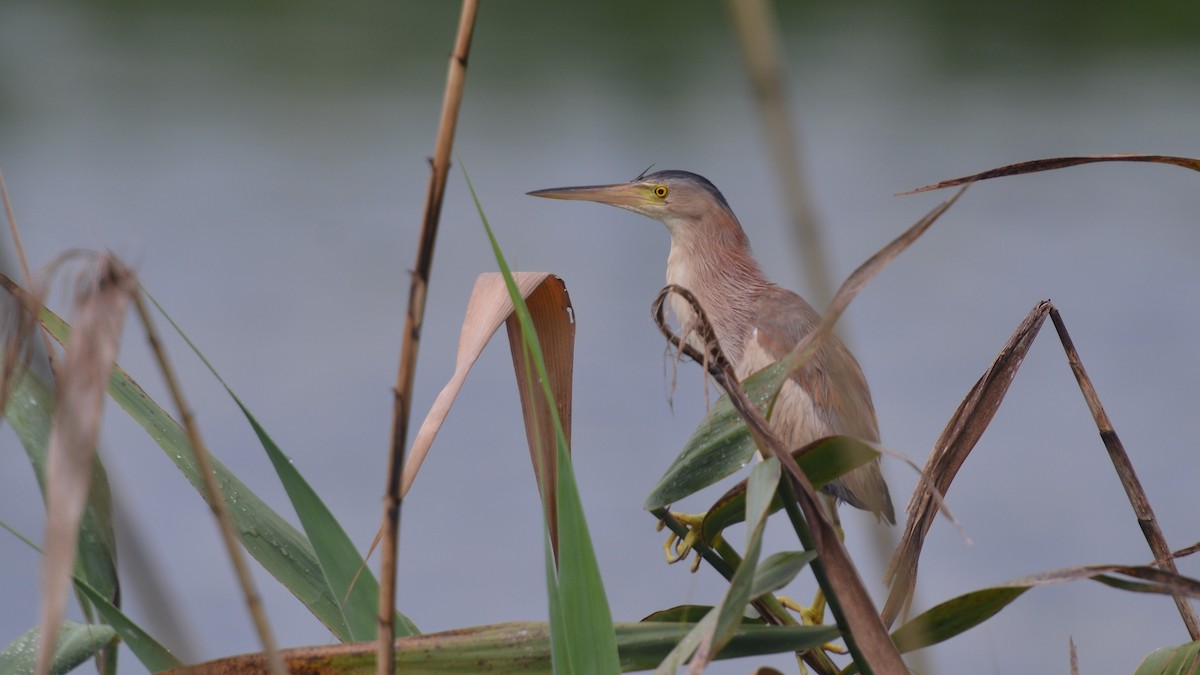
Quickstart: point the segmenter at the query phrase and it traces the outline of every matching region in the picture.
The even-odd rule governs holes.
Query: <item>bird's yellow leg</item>
[[[777,598],[780,604],[798,614],[803,625],[822,625],[824,617],[826,602],[822,591],[818,590],[812,604],[808,607],[803,606],[786,596],[781,596]],[[826,651],[844,655],[849,652],[846,648],[830,643],[826,643],[820,647]]]
[[[701,527],[706,514],[689,514],[672,512],[671,516],[688,529],[688,534],[681,538],[672,531],[664,543],[663,548],[668,564],[673,564],[687,557],[689,553],[695,552],[695,558],[691,567],[692,573],[698,569],[701,559],[699,551],[695,551],[695,546],[701,536]],[[661,531],[664,527],[664,523],[660,520],[657,525],[657,530]]]
[[[819,625],[823,624],[826,605],[826,600],[822,590],[818,589],[811,606],[805,607],[784,595],[779,598],[780,603],[785,607],[797,613],[804,625]],[[836,499],[828,495],[822,493],[821,496],[828,516],[840,541],[844,541],[844,533],[836,507]],[[831,645],[824,645],[823,649],[841,654],[847,653],[844,648]]]

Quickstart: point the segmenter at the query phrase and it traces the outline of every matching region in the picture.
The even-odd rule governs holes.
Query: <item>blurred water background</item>
[[[6,2],[0,3],[0,159],[34,265],[72,247],[110,247],[135,263],[144,282],[212,360],[364,548],[377,528],[399,337],[458,3]],[[687,2],[552,3],[514,0],[483,5],[476,33],[456,146],[514,268],[553,271],[566,278],[578,321],[573,455],[615,618],[628,621],[679,603],[714,603],[724,586],[715,573],[667,566],[643,499],[703,413],[706,393],[695,365],[681,365],[670,406],[674,368],[647,313],[662,278],[669,238],[659,224],[612,208],[528,199],[531,188],[628,180],[648,165],[701,172],[721,188],[746,227],[764,268],[779,282],[804,291],[799,258],[723,4]],[[1191,3],[792,3],[780,8],[794,121],[833,270],[838,280],[943,197],[892,193],[1009,162],[1059,155],[1120,151],[1200,155],[1200,6]],[[1200,540],[1196,514],[1200,300],[1199,175],[1167,166],[1105,165],[979,184],[852,304],[842,326],[872,384],[885,444],[922,462],[952,411],[1029,308],[1046,297],[1058,305],[1174,547]],[[943,522],[934,527],[923,559],[918,604],[922,608],[966,591],[1064,565],[1146,562],[1151,558],[1050,327],[1046,327],[990,429],[955,481],[948,501],[975,543],[969,547]],[[496,344],[478,364],[404,507],[399,607],[425,631],[545,616],[540,519],[506,348]],[[212,523],[201,501],[148,437],[112,405],[101,450],[125,514],[121,540],[137,536],[168,585],[167,597],[154,596],[127,574],[126,607],[154,628],[154,607],[171,601],[186,618],[185,658],[210,658],[258,649]],[[1067,636],[1075,639],[1083,672],[1130,672],[1151,649],[1188,640],[1170,598],[1123,593],[1091,582],[1033,590],[984,626],[929,651],[930,672],[1067,672]],[[417,379],[415,424],[451,372],[460,317],[474,277],[495,267],[457,166],[450,177]],[[286,511],[286,500],[253,434],[227,396],[174,336],[168,342],[210,447],[269,502]],[[38,556],[10,536],[0,536],[0,645],[35,624]],[[23,452],[8,429],[0,431],[0,518],[40,539],[41,498]],[[260,573],[261,589],[283,645],[327,644],[331,636],[284,589]],[[163,388],[135,329],[123,345],[122,362],[159,401]],[[850,547],[880,598],[881,566],[870,559],[867,518],[846,514]],[[915,484],[914,473],[892,461],[886,467],[900,508]],[[740,674],[763,662],[789,669],[790,657],[719,664],[711,672]],[[793,545],[788,530],[772,530],[768,551]],[[806,580],[788,590],[807,601],[813,589]],[[127,653],[121,672],[141,670]]]

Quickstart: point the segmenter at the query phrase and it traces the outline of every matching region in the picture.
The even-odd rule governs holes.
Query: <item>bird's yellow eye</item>
[[[654,188],[653,192],[656,196],[660,198],[664,198],[668,195],[669,191],[667,187],[663,185],[659,185]]]

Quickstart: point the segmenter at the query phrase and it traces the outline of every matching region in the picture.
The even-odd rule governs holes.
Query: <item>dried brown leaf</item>
[[[478,276],[469,300],[460,333],[454,373],[435,400],[416,435],[404,468],[401,494],[406,495],[446,418],[472,367],[497,330],[513,314],[513,306],[501,275],[496,272]],[[521,293],[527,299],[552,275],[544,273],[514,272],[514,276]]]
[[[47,518],[42,567],[43,595],[41,629],[36,673],[48,673],[53,649],[55,632],[63,616],[76,552],[77,535],[91,480],[107,383],[118,350],[123,322],[135,284],[134,274],[112,255],[97,256],[80,274],[74,298],[74,328],[58,378],[56,405],[49,442],[46,474]]]
[[[967,176],[946,180],[898,194],[908,195],[951,187],[994,178],[1026,174],[1059,169],[1085,164],[1103,162],[1139,162],[1158,163],[1178,166],[1200,172],[1200,159],[1175,156],[1140,154],[1111,154],[1049,158],[1029,161],[1003,166]]]
[[[945,496],[955,476],[994,416],[1027,352],[1051,308],[1049,301],[1042,301],[1034,307],[1002,348],[988,369],[975,384],[953,415],[935,445],[923,471],[927,481],[920,482],[907,507],[908,517],[904,533],[885,574],[885,580],[892,588],[881,615],[885,624],[890,626],[910,599],[914,588],[921,549],[938,511],[937,502],[930,489]]]
[[[1091,565],[1063,568],[1034,574],[1011,581],[1001,585],[1007,587],[1030,587],[1072,582],[1080,580],[1101,578],[1114,574],[1122,575],[1148,582],[1141,590],[1148,592],[1182,596],[1200,599],[1200,581],[1189,577],[1151,565]]]
[[[523,346],[520,323],[515,314],[509,314],[506,324],[531,458],[542,496],[553,549],[556,556],[558,551],[557,484],[557,438],[553,418],[528,353]],[[564,283],[557,276],[547,276],[525,299],[537,334],[559,419],[569,444],[571,436],[572,392],[575,326],[569,297]]]

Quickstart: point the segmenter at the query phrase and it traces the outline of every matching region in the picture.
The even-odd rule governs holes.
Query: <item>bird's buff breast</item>
[[[790,378],[784,382],[773,410],[787,410],[790,414],[777,417],[772,415],[771,426],[783,442],[790,450],[794,450],[820,438],[837,433],[823,416],[819,414],[810,395],[794,379]],[[747,345],[742,357],[735,367],[735,373],[740,381],[774,363],[775,359],[758,346],[757,329],[753,329],[746,339]]]

